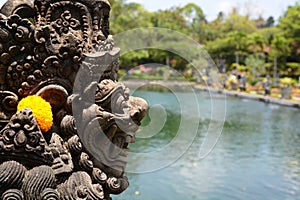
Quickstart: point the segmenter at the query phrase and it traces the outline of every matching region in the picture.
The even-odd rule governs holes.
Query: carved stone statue
[[[114,47],[114,41],[109,32],[109,21],[110,5],[107,0],[80,0],[74,1],[66,0],[62,1],[56,0],[8,0],[0,11],[0,153],[0,199],[34,200],[59,199],[67,200],[74,199],[106,200],[111,199],[109,194],[118,194],[124,191],[130,184],[124,174],[128,153],[128,144],[135,142],[135,134],[147,109],[147,103],[142,99],[130,96],[128,88],[117,81],[120,49]],[[50,104],[53,117],[53,123],[50,130],[43,132],[31,108],[27,108],[17,111],[18,104],[22,99],[32,95],[40,96]]]

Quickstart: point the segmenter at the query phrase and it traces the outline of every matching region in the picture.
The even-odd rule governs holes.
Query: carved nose
[[[135,122],[139,124],[136,125],[140,125],[140,121],[144,118],[147,112],[148,106],[147,102],[143,99],[138,97],[130,97],[129,100],[129,106],[131,119]]]

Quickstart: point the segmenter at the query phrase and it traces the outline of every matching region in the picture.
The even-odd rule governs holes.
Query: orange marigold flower
[[[53,117],[50,103],[49,103],[39,96],[26,96],[28,97],[22,99],[19,103],[17,109],[18,112],[26,108],[30,108],[31,109],[36,120],[42,132],[46,132],[49,131],[53,123]]]

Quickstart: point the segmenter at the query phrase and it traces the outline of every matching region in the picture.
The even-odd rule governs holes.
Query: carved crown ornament
[[[129,91],[123,84],[117,81],[117,75],[119,64],[120,49],[115,47],[113,39],[109,32],[109,21],[110,5],[107,0],[79,0],[75,1],[41,0],[8,0],[0,10],[0,167],[0,199],[30,199],[34,200],[59,199],[93,199],[106,200],[111,199],[109,194],[121,194],[129,185],[128,179],[124,175],[128,153],[128,144],[135,142],[135,134],[147,109],[147,103],[142,99],[130,96]],[[34,98],[41,98],[37,102]]]

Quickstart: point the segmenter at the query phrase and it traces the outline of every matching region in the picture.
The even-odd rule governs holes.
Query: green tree
[[[251,53],[252,51],[254,58],[256,61],[257,62],[253,62],[252,69],[254,79],[258,78],[264,71],[265,73],[265,65],[260,62],[260,60],[263,60],[264,56],[264,48],[266,44],[266,39],[261,35],[257,33],[254,33],[250,35],[247,40],[248,42],[248,47]]]
[[[265,66],[265,60],[260,57],[256,57],[253,53],[246,58],[245,63],[250,69],[251,77],[252,81],[256,82],[258,77],[262,74],[266,72],[265,69],[264,64]]]
[[[206,42],[214,41],[215,40],[219,38],[224,37],[224,36],[220,30],[220,26],[221,28],[223,21],[224,23],[224,18],[225,18],[223,13],[221,11],[218,15],[217,19],[216,19],[206,25],[208,26],[204,27],[206,28]]]
[[[300,6],[297,2],[295,6],[290,6],[282,18],[280,18],[279,22],[279,26],[284,33],[286,38],[288,38],[291,40],[293,48],[293,53],[298,54],[300,47]]]
[[[173,30],[175,30],[186,34],[190,34],[189,33],[188,25],[185,18],[181,14],[181,8],[179,7],[175,7],[165,10],[160,10],[153,15],[152,20],[153,25],[156,27],[167,28]]]
[[[197,5],[193,3],[190,3],[184,6],[185,7],[180,8],[180,15],[185,19],[186,23],[189,33],[190,36],[196,40],[201,43],[205,42],[206,38],[206,28],[207,22],[205,18],[205,16],[201,8]]]
[[[226,18],[224,23],[220,30],[221,31],[226,33],[234,31],[242,32],[247,33],[252,33],[256,31],[257,30],[256,25],[254,20],[250,20],[248,16],[243,16],[236,13],[230,13]]]
[[[206,20],[202,8],[196,4],[190,3],[181,7],[173,7],[169,9],[150,12],[144,9],[143,6],[137,3],[129,3],[125,0],[110,0],[112,7],[110,20],[112,34],[120,33],[124,31],[140,27],[160,27],[175,30],[189,36],[203,45],[214,59],[218,59],[221,55],[226,61],[226,65],[230,66],[234,63],[243,65],[247,62],[251,68],[255,78],[259,77],[265,70],[266,65],[270,69],[269,74],[273,71],[273,76],[277,78],[277,71],[282,74],[295,76],[298,71],[300,59],[300,7],[299,3],[289,7],[283,17],[280,18],[278,25],[274,25],[274,18],[271,16],[265,19],[261,17],[257,17],[257,19],[250,18],[251,15],[242,16],[235,7],[229,15],[220,12],[216,19],[210,22]],[[122,65],[130,67],[132,63],[136,64],[150,62],[155,62],[168,64],[170,59],[175,60],[177,64],[172,66],[184,71],[186,67],[183,59],[168,51],[163,51],[155,49],[148,49],[130,53],[121,58]],[[172,36],[164,37],[164,41],[160,41],[161,35],[147,35],[147,38],[143,38],[142,42],[146,42],[152,40],[159,40],[160,43],[176,46],[185,49],[184,41],[173,40]],[[288,67],[293,62],[290,68],[293,70],[284,69],[283,65]],[[132,39],[131,44],[138,40]]]
[[[153,13],[146,11],[141,4],[135,3],[125,3],[124,0],[117,0],[113,3],[112,10],[110,20],[114,22],[112,23],[111,24],[111,30],[112,34],[120,33],[121,32],[132,29],[142,27],[152,27],[153,25],[151,21],[151,20]]]
[[[236,10],[233,10],[231,14],[226,17],[221,13],[219,14],[217,19],[208,24],[209,34],[207,39],[208,41],[205,46],[213,58],[217,59],[221,56],[225,58],[226,62],[230,67],[232,63],[244,63],[244,57],[242,61],[241,56],[247,52],[247,35],[253,33],[258,30],[255,25],[255,21],[250,19],[246,16],[239,15]],[[246,57],[246,55],[243,56]]]
[[[245,46],[246,42],[247,35],[243,32],[237,31],[233,31],[235,32],[231,32],[228,34],[229,40],[229,42],[233,44],[235,47],[236,64],[236,66],[238,66],[240,62],[240,57],[239,57],[242,52],[242,51],[246,45]]]
[[[280,35],[274,35],[271,41],[271,50],[269,54],[271,58],[273,58],[274,63],[273,66],[273,77],[275,82],[278,83],[278,77],[277,70],[278,58],[284,58],[284,61],[290,50],[288,40],[284,37]]]
[[[273,17],[274,16],[272,16],[268,17],[268,19],[266,21],[265,27],[273,27],[275,23],[275,21]]]

